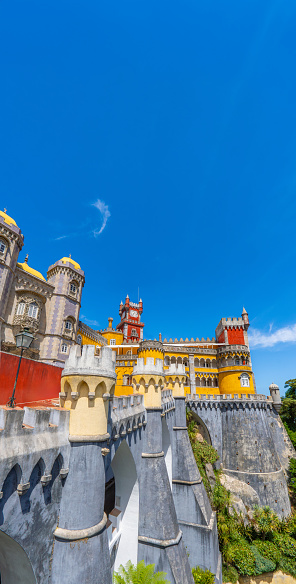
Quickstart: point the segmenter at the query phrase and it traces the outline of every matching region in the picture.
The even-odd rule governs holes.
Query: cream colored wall
[[[114,381],[105,377],[73,375],[62,377],[61,384],[60,405],[66,409],[70,410],[70,435],[81,436],[95,436],[107,433],[108,405],[108,400],[104,399],[104,394],[113,395],[115,386]]]

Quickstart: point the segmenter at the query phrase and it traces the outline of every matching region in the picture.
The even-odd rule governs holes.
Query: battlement
[[[43,434],[47,432],[51,435],[54,433],[68,431],[69,422],[68,421],[69,413],[65,410],[61,408],[48,408],[44,407],[36,408],[24,407],[24,409],[18,408],[9,408],[5,406],[0,406],[0,439],[3,437],[17,437],[19,441],[20,436],[27,436],[31,434]]]
[[[145,359],[142,357],[137,359],[137,363],[134,367],[133,371],[133,375],[159,375],[163,376],[164,373],[163,368],[163,360],[158,358],[151,357],[147,357],[145,364]]]
[[[70,348],[69,356],[65,363],[65,367],[62,373],[62,376],[70,376],[72,375],[106,377],[116,379],[115,367],[116,361],[116,353],[109,347],[101,347],[99,356],[95,355],[95,345],[85,345],[82,347],[75,345]]]
[[[162,390],[161,395],[162,415],[162,417],[166,415],[169,412],[175,409],[175,401],[172,395],[172,390],[170,389],[164,389],[166,390]]]
[[[202,337],[201,341],[198,337],[196,339],[192,338],[191,339],[187,338],[186,337],[184,341],[182,337],[178,340],[176,337],[174,340],[171,338],[168,340],[165,338],[163,342],[165,344],[169,344],[184,343],[188,344],[193,343],[202,343],[209,344],[216,343],[214,336],[211,340],[208,336],[206,340]]]
[[[217,353],[219,356],[226,353],[245,352],[243,353],[251,354],[247,345],[226,345],[226,344],[223,346],[218,347],[217,352]]]
[[[32,471],[36,464],[40,462],[44,476],[49,476],[55,460],[60,457],[60,465],[64,470],[69,468],[69,443],[68,439],[69,431],[69,411],[59,408],[31,408],[27,407],[23,409],[17,408],[12,409],[4,406],[0,408],[0,437],[1,453],[0,476],[0,488],[11,469],[17,464],[20,484],[29,485]]]
[[[117,441],[120,437],[122,438],[131,433],[146,425],[146,412],[144,404],[144,396],[139,394],[130,395],[119,397],[113,397],[110,401],[110,415],[109,424],[111,424],[111,431],[109,431],[113,441]]]
[[[261,394],[236,394],[230,395],[222,394],[224,395],[201,394],[200,395],[194,394],[188,394],[186,397],[186,401],[189,406],[210,408],[215,407],[228,407],[232,408],[235,407],[239,408],[242,404],[243,409],[252,407],[259,408],[273,408],[273,401],[272,397]]]
[[[185,370],[185,364],[177,363],[171,363],[168,369],[165,370],[165,374],[166,376],[173,375],[177,375],[184,376],[186,375]]]

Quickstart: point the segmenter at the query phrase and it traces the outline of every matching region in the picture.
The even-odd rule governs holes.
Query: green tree
[[[296,379],[291,379],[287,381],[286,380],[284,388],[286,389],[285,397],[288,398],[295,399],[296,401]]]
[[[153,564],[145,565],[144,561],[139,562],[135,567],[130,560],[125,567],[122,564],[119,568],[117,573],[116,571],[113,576],[113,580],[114,584],[169,584],[169,583],[164,572],[154,572],[155,565]]]

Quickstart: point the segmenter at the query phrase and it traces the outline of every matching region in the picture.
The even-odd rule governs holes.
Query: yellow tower
[[[60,400],[61,407],[70,410],[70,436],[79,439],[87,437],[101,440],[107,437],[107,429],[109,396],[114,394],[116,376],[115,369],[116,354],[108,347],[101,347],[99,356],[95,355],[95,346],[86,344],[82,348],[78,345],[71,347],[69,356],[62,374]]]
[[[165,380],[163,368],[164,351],[162,342],[148,340],[140,343],[138,354],[137,364],[134,366],[132,379],[134,388],[134,393],[139,393],[144,395],[144,403],[146,408],[157,408],[161,409],[161,391],[165,386]]]

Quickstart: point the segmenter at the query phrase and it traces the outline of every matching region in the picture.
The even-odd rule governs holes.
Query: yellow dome
[[[76,268],[75,269],[79,270],[81,269],[80,265],[76,262],[70,257],[64,257],[59,261],[62,261],[64,263],[68,262],[74,264],[72,265]]]
[[[16,222],[9,216],[8,216],[6,212],[0,210],[0,216],[3,217],[4,221],[9,225],[13,225],[17,226]]]
[[[30,274],[44,281],[46,281],[42,274],[36,270],[32,268],[25,262],[23,263],[18,263],[17,266],[25,271]]]

